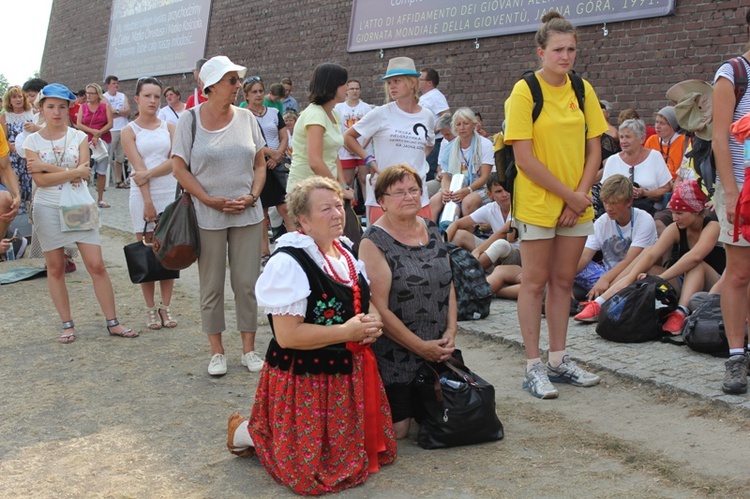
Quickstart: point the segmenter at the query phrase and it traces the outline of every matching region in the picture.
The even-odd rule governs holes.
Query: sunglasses
[[[146,76],[138,78],[137,83],[138,84],[155,84],[161,86],[162,86],[162,82],[156,78],[151,76]]]
[[[232,76],[224,80],[223,78],[219,81],[227,81],[233,86],[242,81],[242,79],[236,76]]]
[[[261,82],[263,81],[261,77],[259,76],[252,76],[245,79],[245,83],[254,82]]]

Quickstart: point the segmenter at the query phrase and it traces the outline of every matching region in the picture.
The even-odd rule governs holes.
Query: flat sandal
[[[61,334],[58,340],[60,344],[69,344],[74,342],[76,338],[75,332],[70,334],[65,334]],[[74,323],[71,319],[70,321],[64,321],[62,324],[62,329],[63,333],[65,330],[74,329],[75,327]]]
[[[119,333],[115,333],[111,331],[112,326],[113,327],[119,326],[120,324],[116,317],[112,319],[106,319],[106,328],[110,335],[115,336],[126,338],[135,338],[139,336],[139,333],[132,330],[132,328],[125,329]]]

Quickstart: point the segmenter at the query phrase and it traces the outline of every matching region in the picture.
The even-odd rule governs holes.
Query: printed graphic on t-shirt
[[[607,239],[602,243],[601,248],[603,256],[603,262],[609,271],[613,265],[624,260],[631,244],[630,238],[617,235]]]
[[[427,128],[424,124],[417,122],[412,128],[412,130],[395,129],[390,136],[390,142],[395,147],[418,150],[423,150],[425,142],[427,141],[428,133]]]

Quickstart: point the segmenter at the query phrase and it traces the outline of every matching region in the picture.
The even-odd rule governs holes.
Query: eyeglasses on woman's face
[[[387,196],[393,197],[395,199],[402,199],[400,200],[406,199],[407,196],[412,198],[421,196],[421,189],[415,187],[404,191],[400,190],[384,194]]]

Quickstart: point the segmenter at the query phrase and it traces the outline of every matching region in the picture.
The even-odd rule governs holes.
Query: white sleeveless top
[[[131,122],[127,125],[135,132],[135,141],[137,149],[148,171],[158,166],[168,159],[171,149],[171,139],[166,121],[161,121],[158,128],[151,130],[139,127],[135,122]],[[171,174],[152,178],[149,184],[149,188],[151,192],[161,192],[166,191],[174,193],[177,182],[173,175]],[[133,181],[130,189],[140,191]]]

